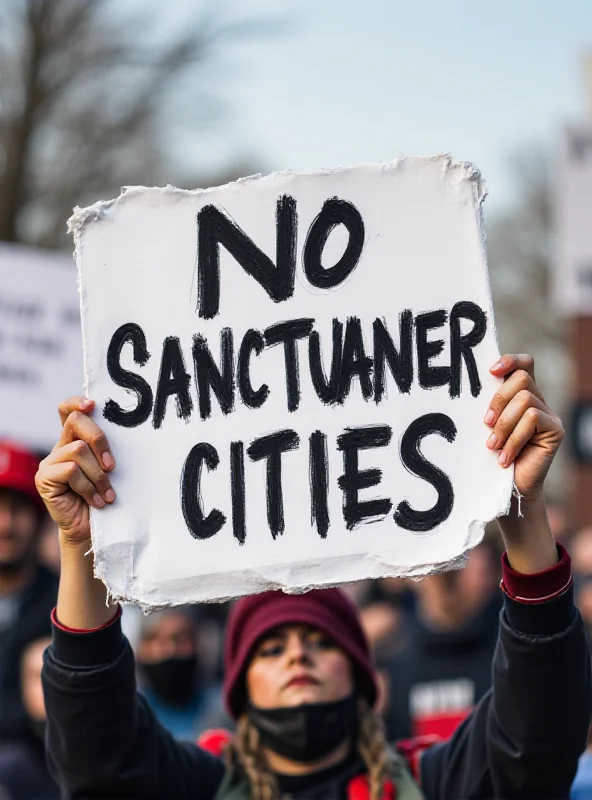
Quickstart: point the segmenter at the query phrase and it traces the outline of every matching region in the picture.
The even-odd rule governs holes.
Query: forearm
[[[549,526],[545,502],[542,493],[533,498],[525,497],[519,500],[513,496],[509,514],[498,519],[498,523],[501,530],[509,562],[512,568],[521,574],[531,574],[541,572],[556,564],[558,559],[556,544]]]
[[[61,566],[56,617],[62,626],[77,630],[89,630],[101,627],[113,618],[117,609],[117,604],[109,603],[107,599],[107,590],[102,582],[94,577],[92,554],[85,555],[90,548],[90,542],[67,543],[61,540]]]

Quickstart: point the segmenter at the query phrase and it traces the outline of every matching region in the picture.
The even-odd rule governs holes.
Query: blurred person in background
[[[583,617],[589,636],[592,637],[592,527],[588,527],[579,530],[572,535],[570,542],[570,550],[574,552],[573,563],[573,571],[576,601]]]
[[[51,518],[47,515],[40,534],[38,548],[39,560],[44,565],[52,572],[58,575],[60,567],[59,540],[59,532],[57,527]]]
[[[591,725],[587,748],[580,758],[578,768],[570,794],[570,800],[592,800],[592,727]]]
[[[485,540],[471,552],[465,569],[432,575],[415,584],[416,611],[408,616],[400,650],[381,664],[387,678],[385,719],[388,737],[394,741],[414,736],[436,735],[447,740],[491,686],[491,666],[497,639],[500,606],[499,585],[500,574],[499,559],[501,555],[496,538],[487,535]]]
[[[575,595],[576,601],[588,632],[588,636],[592,644],[592,526],[575,531],[570,540],[570,549],[574,554],[572,563]],[[592,727],[586,751],[581,756],[577,773],[570,796],[570,800],[592,800]]]
[[[39,562],[38,555],[39,537],[46,518],[45,510],[35,486],[35,475],[40,461],[32,452],[6,441],[0,441],[0,746],[29,737],[31,733],[20,691],[20,669],[22,654],[29,643],[51,633],[50,615],[57,598],[58,578]]]
[[[547,504],[547,514],[551,531],[555,540],[564,543],[569,539],[569,530],[567,520],[567,515],[563,506],[552,502]]]
[[[21,692],[31,735],[28,739],[0,748],[0,800],[59,800],[59,788],[50,775],[46,765],[44,741],[46,722],[45,706],[41,678],[44,651],[51,641],[51,637],[44,637],[29,644],[23,654],[21,664]]]
[[[208,681],[202,668],[201,644],[194,614],[190,608],[171,608],[143,617],[136,649],[140,692],[144,695],[160,723],[178,739],[194,741],[204,729],[228,726],[229,720],[224,713],[220,685]]]

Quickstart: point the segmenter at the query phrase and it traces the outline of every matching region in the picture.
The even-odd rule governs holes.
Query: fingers
[[[505,354],[490,368],[490,372],[497,377],[505,377],[518,370],[523,370],[528,373],[533,380],[535,380],[534,365],[534,359],[531,355],[525,354]]]
[[[44,467],[43,481],[46,485],[51,484],[55,487],[63,487],[62,494],[70,489],[83,498],[88,504],[97,508],[101,508],[105,506],[105,501],[97,491],[92,483],[74,460],[65,462],[49,464]]]
[[[526,411],[508,438],[503,449],[498,456],[498,463],[503,467],[507,467],[514,462],[525,446],[530,443],[537,434],[551,433],[555,445],[548,448],[553,451],[557,448],[563,437],[564,433],[560,420],[546,411],[531,405]]]
[[[70,411],[63,424],[62,434],[58,443],[57,448],[79,440],[87,444],[98,463],[104,470],[111,470],[115,465],[115,461],[109,447],[109,443],[105,434],[99,426],[93,420],[80,410],[75,409]],[[70,407],[65,403],[64,411]]]
[[[62,426],[64,425],[68,416],[74,411],[79,411],[87,413],[94,409],[95,404],[92,399],[81,396],[73,396],[59,405],[58,410]]]
[[[527,389],[523,389],[514,395],[499,417],[487,442],[487,447],[492,450],[502,450],[508,441],[511,445],[515,438],[517,429],[523,417],[531,414],[531,410],[539,410],[548,414],[548,409],[539,398]]]
[[[80,491],[68,481],[72,488],[88,500],[90,495],[93,505],[100,507],[115,500],[115,494],[108,476],[101,466],[90,447],[86,442],[80,439],[76,440],[56,449],[47,459],[53,464],[75,464],[80,474],[76,473],[77,485],[84,487],[84,493]]]
[[[526,370],[521,369],[512,373],[505,381],[493,397],[488,410],[483,421],[491,427],[497,424],[503,414],[504,410],[513,399],[520,394],[523,399],[527,399],[527,395],[535,397],[544,403],[542,396],[536,384],[531,376]]]

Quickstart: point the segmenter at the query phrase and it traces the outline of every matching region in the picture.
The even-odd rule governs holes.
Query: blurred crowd
[[[380,706],[389,738],[393,741],[418,736],[448,738],[489,687],[501,599],[499,592],[501,540],[493,524],[481,544],[470,553],[464,569],[433,575],[421,581],[397,578],[363,582],[346,587],[361,611],[363,622],[379,667],[382,692]],[[57,531],[45,514],[31,479],[38,463],[35,455],[6,442],[0,442],[0,800],[50,800],[60,795],[46,769],[44,754],[44,705],[40,679],[43,656],[50,634],[50,616],[56,602],[59,562]],[[229,603],[167,609],[146,616],[133,605],[123,608],[123,627],[137,655],[138,684],[161,723],[180,739],[197,740],[206,729],[231,727],[221,702],[222,644]],[[562,508],[549,506],[549,518],[555,538],[567,546],[572,556],[577,600],[588,629],[592,634],[592,528],[569,531]],[[592,751],[583,755],[572,793],[573,800],[592,797]]]

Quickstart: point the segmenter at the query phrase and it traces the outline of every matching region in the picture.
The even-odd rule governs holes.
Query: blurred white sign
[[[454,562],[481,538],[484,522],[507,511],[513,470],[502,470],[485,444],[489,432],[482,420],[499,382],[487,371],[498,357],[482,234],[480,176],[471,166],[440,157],[306,175],[279,174],[203,191],[130,188],[115,201],[78,211],[72,221],[80,273],[86,380],[118,462],[112,478],[118,497],[114,505],[91,513],[95,568],[114,596],[152,606],[227,598],[280,587],[290,592],[372,577],[417,574]]]
[[[72,394],[81,394],[83,374],[79,311],[75,265],[68,255],[32,249],[16,245],[0,244],[0,437],[7,437],[40,451],[51,449],[59,436],[60,424],[57,408],[59,402]]]
[[[566,316],[586,316],[592,314],[592,125],[569,126],[564,132],[560,146],[556,209],[557,235],[557,261],[554,273],[554,295],[557,311]]]

